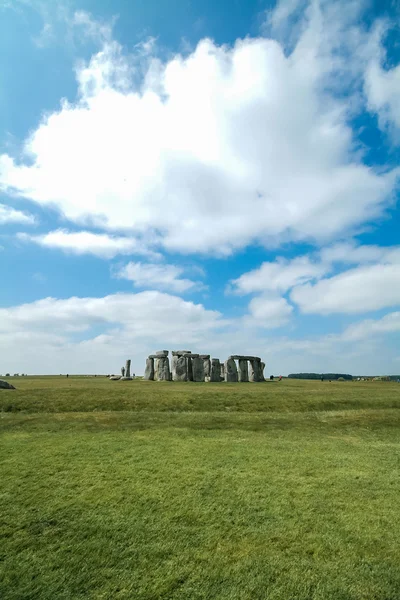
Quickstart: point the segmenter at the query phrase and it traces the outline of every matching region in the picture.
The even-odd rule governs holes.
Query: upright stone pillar
[[[220,363],[220,381],[224,381],[225,379],[225,365],[224,363]]]
[[[192,361],[193,355],[190,353],[188,353],[184,355],[187,359],[187,367],[188,377],[188,381],[193,381],[193,372]]]
[[[192,365],[193,381],[196,382],[204,382],[205,380],[204,367],[204,363],[202,358],[198,355],[193,358],[192,359]]]
[[[188,381],[188,359],[184,356],[176,352],[172,352],[172,381]]]
[[[238,380],[238,374],[236,364],[234,359],[230,357],[225,362],[225,381],[228,382],[237,382]]]
[[[265,367],[265,363],[261,361],[260,364],[260,381],[265,381],[264,371]]]
[[[210,355],[199,355],[199,356],[203,361],[204,373],[205,377],[210,377],[211,375],[211,364]]]
[[[129,358],[126,362],[125,370],[125,374],[124,375],[120,380],[132,380],[131,374],[130,373],[131,361]],[[122,369],[123,369],[122,367],[121,371],[122,373]]]
[[[261,359],[256,357],[254,357],[249,361],[250,363],[249,376],[249,381],[254,382],[259,382],[260,380],[261,366]]]
[[[239,382],[248,382],[249,380],[248,365],[248,359],[243,357],[238,359],[238,367],[239,365],[238,374],[238,378]]]
[[[170,373],[169,358],[163,355],[164,356],[158,356],[155,360],[155,370],[154,379],[157,381],[171,381]]]
[[[220,382],[221,380],[221,367],[220,360],[215,358],[214,357],[211,361],[211,366],[210,381],[213,382]]]
[[[145,369],[144,378],[146,380],[154,380],[154,359],[150,357],[146,359],[146,365]]]

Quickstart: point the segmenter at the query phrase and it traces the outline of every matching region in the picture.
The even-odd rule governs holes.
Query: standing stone
[[[229,359],[225,361],[225,381],[228,382],[237,382],[238,380],[238,374],[236,364],[234,359],[230,358],[227,358]]]
[[[123,381],[132,380],[131,374],[130,373],[131,361],[129,358],[126,362],[125,370],[125,374],[122,376],[120,380],[125,380]],[[123,369],[122,367],[121,371],[122,373],[122,369]]]
[[[172,381],[188,381],[188,359],[184,356],[173,353],[172,360]]]
[[[170,381],[170,373],[169,360],[168,356],[161,356],[156,359],[155,364],[155,368],[154,379],[157,381]]]
[[[248,361],[242,357],[238,360],[238,364],[239,368],[238,371],[238,376],[239,382],[248,382],[249,380],[248,367]]]
[[[204,365],[203,359],[199,357],[194,357],[192,360],[192,365],[193,381],[196,382],[205,382]]]
[[[221,365],[219,359],[213,358],[211,362],[211,368],[210,381],[213,382],[220,382],[221,378]]]
[[[154,359],[149,357],[146,361],[146,365],[145,369],[144,378],[146,380],[154,380]]]
[[[205,377],[210,377],[211,373],[211,364],[210,355],[199,355],[200,357],[203,361],[204,373]]]
[[[249,376],[249,381],[254,382],[258,382],[262,379],[260,379],[261,369],[261,360],[257,358],[254,358],[254,359],[250,361]]]
[[[260,381],[265,381],[264,371],[265,367],[265,363],[261,361],[260,364]]]
[[[184,356],[187,358],[187,367],[188,377],[188,381],[193,381],[193,375],[192,360],[191,356],[188,354]]]
[[[224,363],[220,363],[220,381],[224,381],[225,379],[225,367]]]

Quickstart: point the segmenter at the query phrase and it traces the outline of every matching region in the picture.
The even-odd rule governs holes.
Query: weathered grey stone
[[[210,359],[210,354],[199,354],[199,357],[203,359]]]
[[[210,381],[213,382],[220,382],[221,378],[221,367],[220,360],[215,358],[213,358],[211,362],[211,368]]]
[[[239,365],[238,374],[238,378],[239,382],[248,382],[249,380],[248,367],[248,362],[246,359],[240,358],[238,361],[238,367]]]
[[[148,358],[155,359],[161,358],[156,354],[150,354]]]
[[[169,352],[168,350],[163,350],[161,351],[157,351],[156,354],[158,356],[168,356]]]
[[[113,375],[109,377],[110,380],[115,381],[116,381],[121,379],[121,376],[117,375],[118,376]]]
[[[225,367],[224,363],[220,363],[220,381],[224,381],[225,379]]]
[[[146,365],[145,369],[144,378],[146,380],[154,380],[154,359],[150,357],[146,360]]]
[[[188,360],[185,356],[173,354],[172,359],[172,381],[188,381]]]
[[[209,355],[205,358],[203,356],[205,355],[201,356],[200,355],[200,359],[204,360],[203,361],[204,370],[204,374],[207,379],[207,377],[209,378],[211,374],[211,361]]]
[[[0,379],[0,389],[15,389],[15,387],[7,381],[3,380]]]
[[[189,358],[198,358],[199,356],[199,354],[187,353],[183,355]]]
[[[125,371],[125,375],[120,378],[120,380],[127,381],[129,381],[133,379],[130,373],[131,361],[129,358],[126,362]]]
[[[157,381],[170,381],[170,372],[169,361],[168,357],[163,356],[159,356],[155,361],[155,365],[154,370],[155,370],[154,379]]]
[[[192,359],[192,363],[193,381],[196,382],[204,382],[205,380],[204,367],[204,363],[202,359],[197,356]]]
[[[122,367],[121,370],[121,374],[123,378],[125,375],[125,367]]]
[[[175,354],[178,355],[189,354],[192,352],[189,350],[178,350],[173,352],[177,353]]]
[[[259,359],[255,360],[248,361],[250,362],[249,373],[249,381],[252,382],[257,382],[261,381],[261,361],[262,360]]]
[[[264,371],[265,367],[265,363],[261,361],[260,364],[260,381],[265,381]]]
[[[188,381],[193,381],[193,376],[192,359],[190,354],[186,354],[184,355],[187,360],[187,367],[188,377]]]
[[[238,374],[236,365],[235,360],[227,358],[229,359],[225,361],[225,381],[228,382],[237,382],[238,380]]]

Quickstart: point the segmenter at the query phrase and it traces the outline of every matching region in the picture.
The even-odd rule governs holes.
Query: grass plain
[[[400,384],[381,382],[330,382],[289,380],[259,384],[214,384],[134,382],[112,382],[105,378],[63,377],[27,377],[12,379],[17,391],[0,390],[0,598],[4,600],[44,599],[229,600],[399,600],[400,596],[400,454]]]

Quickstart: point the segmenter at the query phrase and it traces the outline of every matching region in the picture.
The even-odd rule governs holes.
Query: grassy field
[[[114,383],[104,378],[12,378],[16,391],[0,390],[0,599],[95,599],[348,600],[398,600],[400,596],[400,385],[395,383],[298,381],[294,380],[261,384],[180,384],[139,381]]]

